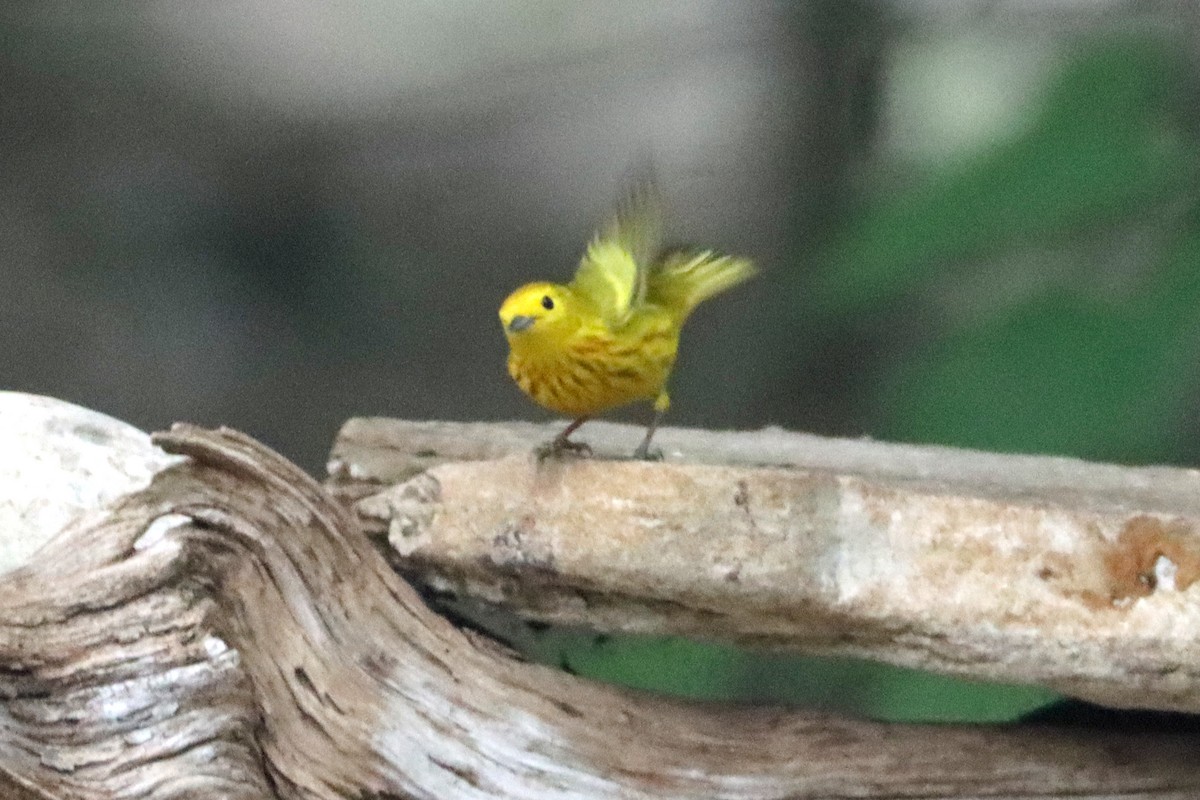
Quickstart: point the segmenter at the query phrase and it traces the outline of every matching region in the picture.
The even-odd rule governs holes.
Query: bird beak
[[[512,318],[507,327],[510,332],[517,333],[522,332],[530,328],[535,323],[535,317],[523,315],[519,315]]]

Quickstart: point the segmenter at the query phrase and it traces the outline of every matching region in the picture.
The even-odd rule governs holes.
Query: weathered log
[[[354,506],[368,529],[389,535],[396,562],[407,575],[443,591],[500,604],[532,619],[616,631],[682,634],[770,647],[866,657],[965,677],[1039,685],[1107,705],[1195,711],[1200,709],[1200,471],[1161,467],[1132,468],[1061,458],[1007,455],[819,437],[773,430],[728,434],[668,429],[660,433],[666,461],[648,464],[623,458],[640,434],[628,426],[594,424],[582,431],[599,456],[540,460],[530,451],[554,429],[522,424],[466,424],[353,419],[343,427],[330,458],[331,488]]]
[[[429,610],[371,546],[346,510],[294,465],[243,435],[181,426],[155,440],[184,461],[164,459],[147,484],[116,498],[93,497],[59,533],[0,579],[0,787],[64,798],[506,798],[1130,797],[1190,799],[1200,793],[1196,734],[1063,728],[884,725],[811,713],[689,705],[602,686],[541,666],[522,663],[485,640],[466,635]],[[62,495],[72,496],[74,425],[43,430],[42,447],[56,452]],[[77,409],[92,445],[129,433],[125,427]],[[35,487],[9,484],[1,502],[23,521]],[[0,425],[20,424],[20,398],[0,396]],[[36,449],[0,454],[3,459],[38,458]],[[53,498],[53,487],[42,486],[38,497]]]

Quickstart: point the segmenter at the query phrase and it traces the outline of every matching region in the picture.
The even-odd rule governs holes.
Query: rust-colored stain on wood
[[[1156,564],[1160,558],[1166,558],[1176,566],[1175,588],[1182,591],[1191,586],[1200,576],[1200,538],[1190,525],[1184,522],[1141,515],[1127,521],[1115,542],[1103,555],[1104,566],[1110,585],[1110,602],[1147,596],[1157,590]]]

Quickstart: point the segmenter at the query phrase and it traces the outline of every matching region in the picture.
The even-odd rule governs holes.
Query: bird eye
[[[541,304],[544,309],[548,310],[552,310],[554,307],[554,303],[551,297],[547,296],[543,296],[541,300]]]

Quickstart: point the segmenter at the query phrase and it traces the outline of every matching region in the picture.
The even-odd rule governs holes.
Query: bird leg
[[[653,460],[658,461],[663,459],[663,454],[661,450],[650,451],[650,444],[654,434],[666,410],[660,407],[660,403],[656,403],[653,417],[648,425],[645,437],[641,443],[634,452],[633,458],[643,460]]]
[[[589,445],[583,442],[574,442],[569,439],[570,435],[587,421],[588,417],[584,416],[576,419],[571,423],[551,441],[539,447],[537,451],[539,458],[543,458],[560,455],[565,452],[569,452],[579,455],[591,455],[592,451]]]

